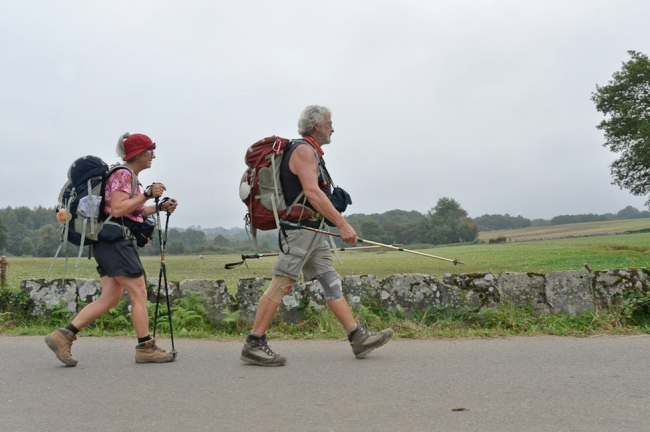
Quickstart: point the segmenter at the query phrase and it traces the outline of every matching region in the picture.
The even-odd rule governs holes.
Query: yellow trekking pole
[[[357,239],[358,243],[365,243],[390,249],[401,251],[444,261],[451,262],[455,265],[460,264],[465,264],[455,259],[451,259],[429,254],[402,248],[401,247],[384,244],[360,238]],[[280,221],[281,228],[292,230],[293,229],[302,229],[322,234],[333,236],[340,237],[340,234],[315,228],[308,227],[297,223],[286,221]]]

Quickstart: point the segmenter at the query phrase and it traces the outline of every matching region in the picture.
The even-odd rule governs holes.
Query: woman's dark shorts
[[[128,277],[138,277],[143,275],[144,271],[136,250],[132,242],[128,239],[110,243],[104,242],[98,242],[93,245],[93,253],[97,264],[97,270],[101,278],[106,276],[111,277],[123,276]]]

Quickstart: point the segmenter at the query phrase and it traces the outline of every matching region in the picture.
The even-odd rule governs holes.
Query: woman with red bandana
[[[119,303],[125,289],[130,297],[132,322],[138,339],[135,356],[136,363],[160,363],[174,361],[175,355],[158,347],[149,332],[149,320],[147,308],[147,295],[144,271],[133,240],[127,236],[109,241],[103,241],[100,236],[99,241],[92,247],[101,281],[101,294],[98,299],[84,307],[68,326],[57,330],[46,336],[45,341],[61,362],[70,367],[76,366],[77,361],[71,354],[71,347],[77,333]],[[129,223],[142,223],[145,217],[155,214],[157,210],[155,204],[146,204],[151,199],[161,197],[166,189],[163,183],[154,183],[143,192],[137,177],[140,172],[151,167],[156,145],[147,135],[126,133],[118,139],[117,152],[124,162],[125,169],[114,169],[105,183],[104,193],[105,197],[103,210],[106,216],[111,215],[114,222],[127,219]],[[171,213],[177,208],[177,200],[170,200],[161,204],[159,210]]]

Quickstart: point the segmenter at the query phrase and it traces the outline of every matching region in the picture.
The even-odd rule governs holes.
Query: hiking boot
[[[55,354],[58,359],[68,367],[75,367],[78,361],[71,355],[71,348],[73,341],[77,339],[75,334],[73,334],[70,330],[63,328],[54,331],[45,337],[45,341],[48,346]]]
[[[286,357],[275,353],[272,350],[268,345],[265,334],[260,337],[249,335],[246,339],[241,355],[241,360],[251,364],[263,366],[283,366],[286,362]]]
[[[356,358],[361,359],[367,356],[371,351],[384,345],[389,341],[393,334],[393,330],[389,328],[382,330],[379,332],[370,332],[359,324],[356,330],[349,335],[349,341]]]
[[[135,347],[136,349],[135,359],[136,363],[160,363],[171,362],[175,360],[175,356],[173,352],[168,352],[157,346],[154,338],[139,344]]]

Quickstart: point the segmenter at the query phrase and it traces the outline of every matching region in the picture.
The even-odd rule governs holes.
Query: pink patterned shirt
[[[105,201],[104,210],[105,214],[110,215],[112,212],[111,202],[112,194],[115,191],[125,192],[131,196],[132,179],[130,171],[127,169],[118,169],[111,174],[106,183],[105,190]],[[143,222],[142,214],[145,212],[145,205],[143,204],[134,211],[124,216],[137,222]],[[142,195],[140,184],[136,175],[136,191],[134,192],[132,197],[136,197]]]

